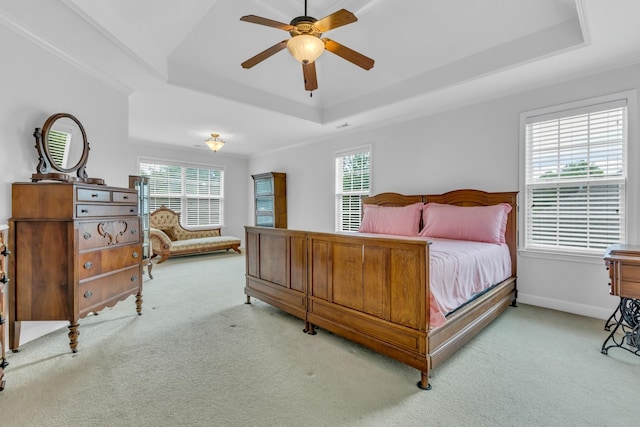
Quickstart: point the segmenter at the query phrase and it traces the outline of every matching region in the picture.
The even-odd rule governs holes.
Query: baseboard
[[[615,309],[615,304],[620,301],[611,298],[612,306],[611,308],[607,308],[592,306],[548,298],[530,295],[519,292],[517,300],[525,304],[567,312],[584,316],[607,320]]]

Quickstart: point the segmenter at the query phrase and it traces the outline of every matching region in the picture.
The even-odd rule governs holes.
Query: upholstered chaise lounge
[[[185,228],[180,224],[180,214],[164,206],[163,206],[150,214],[150,236],[152,252],[151,259],[160,256],[158,263],[162,263],[172,256],[178,256],[232,249],[241,254],[239,247],[241,242],[239,238],[231,236],[222,236],[220,228],[193,230]]]

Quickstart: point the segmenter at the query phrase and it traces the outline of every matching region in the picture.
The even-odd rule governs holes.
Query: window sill
[[[603,260],[604,250],[602,254],[577,254],[568,252],[539,250],[531,249],[524,250],[524,249],[518,250],[518,255],[526,258],[530,258],[577,263],[594,264],[602,264]]]

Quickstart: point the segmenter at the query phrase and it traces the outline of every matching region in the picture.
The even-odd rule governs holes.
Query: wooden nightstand
[[[610,295],[620,296],[620,303],[614,312],[607,321],[604,329],[611,332],[602,346],[602,353],[607,354],[609,348],[618,347],[640,356],[640,246],[632,245],[623,245],[617,244],[609,247],[604,256],[605,263],[609,272],[610,281],[609,286]],[[616,337],[616,332],[620,329],[624,336]]]

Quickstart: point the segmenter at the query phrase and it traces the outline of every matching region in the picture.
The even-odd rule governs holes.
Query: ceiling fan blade
[[[310,91],[316,90],[318,87],[316,72],[315,61],[307,64],[302,64],[304,80],[305,84],[305,90]]]
[[[241,16],[240,20],[243,21],[271,27],[281,29],[286,31],[290,31],[295,28],[294,26],[273,20],[261,17],[254,15]]]
[[[359,53],[336,42],[330,39],[323,39],[325,44],[325,48],[329,51],[341,57],[366,70],[371,69],[374,65],[374,60]]]
[[[278,52],[286,48],[287,44],[287,40],[284,40],[261,52],[241,64],[242,67],[247,69],[252,67],[263,61]]]
[[[332,29],[348,24],[358,21],[357,20],[356,16],[352,13],[344,9],[342,9],[317,21],[313,24],[319,31],[323,33]]]

